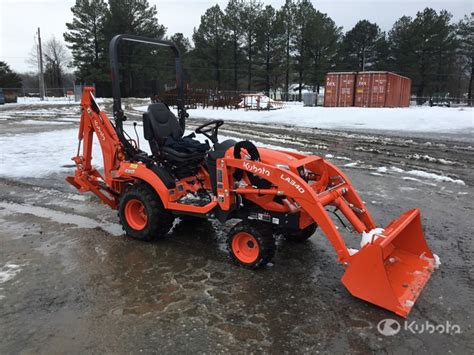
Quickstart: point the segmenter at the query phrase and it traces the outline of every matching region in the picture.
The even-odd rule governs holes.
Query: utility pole
[[[45,96],[45,86],[44,79],[43,66],[42,49],[40,33],[40,29],[38,26],[38,33],[37,31],[38,37],[38,41],[39,61],[39,81],[40,97],[41,101],[43,101]]]

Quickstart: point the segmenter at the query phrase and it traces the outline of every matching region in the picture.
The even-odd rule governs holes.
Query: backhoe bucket
[[[352,295],[391,311],[403,317],[407,316],[422,290],[435,268],[435,259],[424,238],[419,209],[414,209],[405,213],[397,220],[391,222],[380,236],[365,245],[355,254],[350,258],[350,264],[342,278],[343,283]]]

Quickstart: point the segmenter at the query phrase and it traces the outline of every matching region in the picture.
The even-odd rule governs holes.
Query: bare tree
[[[65,45],[59,40],[53,36],[43,43],[43,52],[42,50],[46,86],[49,88],[62,88],[66,83],[71,86],[71,74],[68,69],[71,62],[71,57],[69,52]],[[37,44],[35,44],[32,48],[25,62],[34,70],[38,70],[39,64],[39,54]],[[49,90],[48,94],[63,95],[63,89],[52,92]]]
[[[67,69],[70,62],[70,55],[64,44],[54,36],[47,41],[45,43],[43,47],[43,54],[45,66],[45,79],[49,87],[57,88],[62,87]]]

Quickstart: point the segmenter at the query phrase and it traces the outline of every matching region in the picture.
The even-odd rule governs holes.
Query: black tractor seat
[[[188,177],[196,174],[206,155],[209,149],[208,143],[202,143],[197,140],[193,139],[194,134],[183,138],[183,131],[176,117],[168,108],[164,103],[155,103],[148,106],[147,112],[143,114],[144,135],[146,140],[148,140],[153,156],[173,173],[178,179]]]

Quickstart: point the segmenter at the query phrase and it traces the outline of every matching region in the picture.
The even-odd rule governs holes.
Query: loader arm
[[[218,170],[222,167],[222,176],[231,176],[230,168],[235,168],[250,172],[271,182],[274,187],[270,189],[262,189],[240,188],[232,188],[234,181],[225,181],[217,191],[218,200],[222,201],[221,206],[222,210],[229,210],[233,194],[250,195],[256,194],[265,195],[277,195],[284,196],[296,202],[317,223],[333,246],[340,262],[349,264],[350,256],[347,246],[325,208],[329,205],[334,205],[340,210],[356,230],[360,233],[371,230],[375,227],[373,220],[347,178],[333,166],[318,157],[311,157],[324,163],[327,170],[345,180],[333,187],[329,187],[318,194],[315,190],[317,184],[310,185],[302,178],[290,170],[280,168],[261,162],[230,158],[226,158],[217,162]],[[310,162],[307,156],[301,160],[301,165]],[[359,216],[353,209],[354,205],[360,212]],[[221,177],[219,171],[217,175]]]

